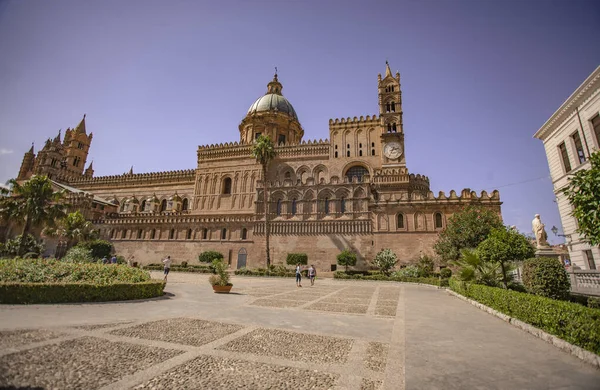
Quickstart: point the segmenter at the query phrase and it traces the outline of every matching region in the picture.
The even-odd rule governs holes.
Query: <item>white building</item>
[[[546,153],[562,224],[564,234],[568,245],[570,257],[573,264],[585,269],[600,269],[600,248],[591,246],[582,241],[581,237],[576,233],[577,221],[572,215],[572,207],[565,196],[559,191],[567,185],[569,176],[582,169],[590,169],[589,154],[600,149],[600,65],[573,93],[533,136],[543,141]],[[552,234],[548,229],[548,234]]]

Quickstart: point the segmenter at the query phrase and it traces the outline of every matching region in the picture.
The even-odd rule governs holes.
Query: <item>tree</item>
[[[390,270],[394,267],[397,262],[397,257],[394,252],[391,251],[391,249],[383,249],[378,253],[373,261],[373,265],[380,269],[384,274],[388,275]]]
[[[569,278],[565,269],[561,262],[557,258],[541,257],[539,258],[532,258],[525,261],[523,265],[523,283],[527,291],[530,293],[555,299],[568,299],[570,292],[570,283]]]
[[[33,228],[40,226],[54,226],[57,220],[64,217],[65,213],[64,195],[64,191],[56,192],[52,187],[51,181],[45,176],[39,176],[35,175],[28,181],[21,185],[14,179],[8,180],[9,189],[4,188],[0,188],[0,194],[5,195],[0,198],[0,214],[4,220],[24,221],[21,236],[26,237]],[[25,250],[25,240],[21,240],[21,247],[19,251],[19,255],[23,255]]]
[[[593,246],[600,246],[600,151],[595,151],[590,157],[591,168],[586,170],[582,169],[577,172],[569,179],[567,187],[561,191],[566,196],[573,207],[573,215],[576,219],[578,223],[577,233],[581,234],[588,243]]]
[[[430,274],[433,274],[435,264],[433,259],[430,257],[426,255],[421,255],[417,263],[417,265],[419,277],[428,277],[432,275]]]
[[[437,242],[434,245],[434,249],[437,255],[445,262],[459,260],[462,249],[475,249],[479,244],[485,240],[492,229],[504,227],[498,213],[485,208],[474,206],[469,206],[461,211],[452,215],[448,220],[446,228],[439,234]]]
[[[270,233],[270,229],[268,217],[268,182],[267,175],[269,163],[276,157],[275,147],[271,139],[265,135],[260,135],[255,141],[252,147],[252,155],[262,167],[263,189],[263,201],[265,222],[266,255],[267,269],[270,265],[270,249],[269,245]]]
[[[357,259],[356,253],[346,249],[341,252],[341,253],[337,255],[337,263],[340,265],[345,266],[345,272],[349,271],[348,270],[348,266],[352,266],[356,265]]]
[[[78,211],[69,214],[59,222],[57,227],[53,227],[45,229],[45,234],[52,236],[60,237],[66,239],[69,247],[80,241],[88,241],[97,239],[99,236],[98,230],[94,229],[93,224],[85,219],[82,213]]]
[[[463,281],[476,283],[494,287],[498,286],[502,279],[499,264],[490,262],[485,262],[481,260],[475,250],[465,248],[461,250],[461,255],[459,259],[451,262],[451,263],[459,268],[457,275],[458,279]]]
[[[527,238],[523,235],[515,230],[504,228],[493,229],[487,239],[482,242],[476,249],[477,254],[482,261],[487,262],[491,262],[499,265],[502,276],[502,283],[504,288],[508,288],[508,282],[507,273],[510,267],[509,265],[514,261],[519,261],[534,257],[535,250]]]

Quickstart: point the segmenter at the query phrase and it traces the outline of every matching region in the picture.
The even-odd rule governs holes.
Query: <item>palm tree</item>
[[[452,262],[451,264],[459,267],[458,278],[463,281],[468,281],[495,287],[499,286],[503,280],[503,276],[499,264],[497,263],[483,261],[478,254],[476,250],[466,249],[462,249],[460,259]],[[512,272],[512,269],[507,270]]]
[[[14,178],[7,182],[9,188],[0,188],[0,194],[3,195],[0,199],[0,216],[7,221],[23,221],[21,246],[19,249],[19,255],[24,255],[26,238],[32,228],[45,225],[49,226],[53,226],[57,220],[65,216],[64,191],[56,192],[52,187],[51,181],[45,176],[33,176],[30,180],[21,185]]]
[[[260,135],[255,141],[254,145],[252,147],[252,155],[262,167],[263,187],[264,187],[263,194],[263,198],[265,221],[266,254],[267,260],[267,270],[270,265],[270,250],[269,246],[270,228],[268,218],[268,206],[267,202],[268,196],[268,187],[267,172],[269,163],[276,157],[276,153],[274,144],[268,136]]]
[[[64,238],[67,240],[67,248],[80,241],[87,241],[99,238],[99,234],[97,230],[93,228],[93,224],[85,219],[79,210],[68,214],[65,218],[62,219],[56,228],[52,227],[45,229],[44,234]]]

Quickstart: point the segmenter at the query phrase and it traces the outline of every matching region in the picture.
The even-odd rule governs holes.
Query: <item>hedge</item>
[[[16,282],[0,283],[0,304],[7,304],[63,303],[72,302],[99,302],[144,299],[162,296],[165,284],[162,280],[154,280],[138,283],[119,283],[102,285],[90,283],[22,283]]]
[[[199,262],[209,263],[213,263],[211,262],[216,259],[220,259],[222,260],[224,258],[223,254],[217,251],[206,251],[201,253],[198,257]]]
[[[543,330],[564,340],[594,353],[600,354],[600,310],[583,306],[578,304],[510,290],[461,282],[451,277],[450,282],[450,288],[454,291],[510,316]]]
[[[308,263],[308,258],[307,254],[303,253],[289,253],[287,254],[286,263],[289,265],[297,265],[298,263],[303,265],[307,265]]]
[[[287,270],[284,272],[280,270],[273,271],[269,271],[263,268],[254,269],[242,268],[235,270],[235,275],[246,276],[256,276],[279,277],[295,277],[295,271]],[[302,270],[301,273],[304,277],[307,277],[308,270]]]
[[[414,277],[392,276],[387,276],[381,273],[377,274],[372,274],[366,275],[358,273],[351,274],[347,274],[342,271],[336,271],[333,275],[335,279],[342,279],[365,280],[394,281],[399,282],[416,283],[427,284],[436,286],[440,286],[440,279],[431,277]],[[445,280],[442,280],[442,285],[445,285]]]
[[[212,269],[208,266],[200,266],[190,265],[186,266],[178,265],[171,265],[170,271],[185,272],[192,273],[213,273]],[[164,265],[154,264],[142,266],[144,270],[152,270],[161,271],[164,269]]]

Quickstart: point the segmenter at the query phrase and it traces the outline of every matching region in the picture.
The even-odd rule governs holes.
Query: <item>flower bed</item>
[[[164,282],[151,280],[149,273],[139,269],[121,265],[110,265],[91,263],[71,263],[54,260],[29,259],[0,260],[0,303],[42,303],[87,302],[137,299],[149,298],[163,295]]]
[[[449,286],[453,291],[512,317],[543,330],[564,340],[594,353],[600,354],[600,309],[591,308],[567,301],[561,301],[525,293],[480,285],[461,282],[451,277]]]

